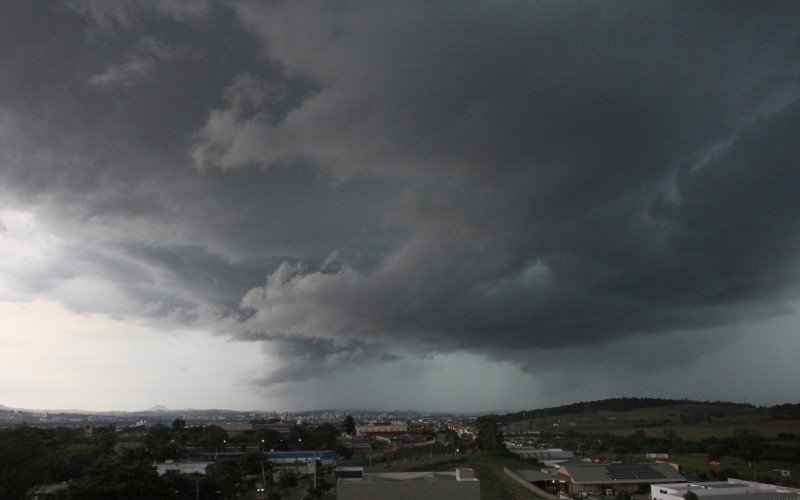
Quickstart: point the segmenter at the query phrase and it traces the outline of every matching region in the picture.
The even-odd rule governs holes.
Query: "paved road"
[[[298,482],[298,486],[295,488],[283,494],[282,499],[291,500],[302,500],[306,493],[310,484],[310,478],[301,478]],[[248,491],[244,498],[247,500],[261,500],[261,498],[254,489]]]
[[[284,497],[288,500],[302,500],[306,494],[311,483],[310,478],[305,477],[298,480],[298,487],[291,491]]]

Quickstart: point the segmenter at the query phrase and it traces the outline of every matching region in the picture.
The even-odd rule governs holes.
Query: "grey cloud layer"
[[[528,346],[556,347],[570,341],[601,342],[625,334],[713,326],[776,311],[776,300],[795,295],[797,203],[789,193],[795,188],[797,117],[797,65],[792,54],[798,40],[788,24],[773,25],[774,15],[791,13],[786,10],[748,12],[746,4],[722,7],[667,4],[592,6],[539,3],[533,6],[489,4],[427,7],[379,14],[364,4],[337,9],[280,4],[242,9],[251,26],[266,39],[266,50],[298,74],[317,78],[322,88],[276,124],[265,124],[251,141],[253,122],[232,124],[222,167],[234,167],[234,157],[254,145],[242,163],[261,157],[267,162],[303,154],[337,170],[403,169],[431,178],[430,184],[414,190],[398,208],[398,222],[413,234],[374,269],[362,273],[346,267],[336,274],[297,270],[288,280],[281,269],[243,303],[258,310],[248,327],[315,337],[375,339],[401,338],[423,348],[515,350]]]
[[[68,8],[3,7],[0,95],[0,181],[15,205],[33,207],[66,242],[60,274],[36,270],[50,282],[88,274],[109,283],[131,302],[127,313],[205,324],[241,338],[269,341],[288,362],[261,382],[280,383],[357,364],[396,360],[399,351],[468,351],[524,362],[527,350],[573,344],[601,345],[626,336],[705,328],[780,314],[797,295],[800,169],[797,6],[790,4],[471,2],[424,4],[353,2],[136,3],[121,11],[93,2],[71,2]],[[91,291],[70,303],[71,289],[30,285],[37,294],[58,288],[63,302],[91,309]],[[61,30],[30,30],[41,21]]]

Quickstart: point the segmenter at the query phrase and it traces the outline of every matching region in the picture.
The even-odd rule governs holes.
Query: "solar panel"
[[[629,465],[610,465],[606,467],[606,469],[611,479],[620,480],[655,479],[665,478],[665,476],[660,472],[647,465],[639,464],[633,464]]]

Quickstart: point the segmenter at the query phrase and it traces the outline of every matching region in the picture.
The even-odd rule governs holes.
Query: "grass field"
[[[544,416],[511,424],[504,428],[504,432],[511,433],[529,431],[540,431],[557,432],[570,431],[598,433],[605,432],[620,436],[628,435],[640,429],[648,436],[663,436],[663,428],[671,428],[679,436],[685,439],[697,440],[712,436],[725,437],[732,435],[733,431],[743,427],[770,439],[780,433],[800,434],[800,420],[778,420],[770,418],[769,414],[762,408],[746,408],[704,405],[680,404],[682,405],[634,409],[629,411],[594,411],[589,413],[554,416]]]
[[[720,459],[721,464],[720,467],[724,469],[730,467],[736,470],[743,479],[758,480],[765,476],[769,476],[772,482],[777,481],[780,479],[773,471],[776,469],[789,469],[792,479],[800,477],[800,464],[788,462],[781,462],[765,460],[753,463],[753,470],[749,468],[748,463],[741,459],[736,457],[729,457],[725,456]],[[669,461],[673,461],[681,464],[685,469],[689,475],[696,478],[698,474],[702,472],[709,473],[712,469],[706,454],[689,454],[685,455],[674,455],[670,456]]]
[[[699,440],[713,436],[720,438],[731,436],[736,429],[746,428],[762,436],[770,438],[782,433],[800,434],[800,421],[793,420],[787,421],[741,422],[721,424],[674,425],[668,426],[679,436],[684,439]],[[629,435],[637,430],[643,430],[646,436],[663,437],[665,427],[647,427],[625,426],[612,428],[581,428],[582,432],[601,432],[606,431],[613,435],[620,436]]]

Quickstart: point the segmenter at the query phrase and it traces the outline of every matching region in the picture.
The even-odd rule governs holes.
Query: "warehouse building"
[[[730,479],[726,481],[691,483],[686,482],[675,484],[655,484],[651,486],[651,495],[653,500],[684,500],[684,495],[689,491],[693,492],[700,500],[800,500],[800,489],[736,479]]]
[[[678,471],[677,466],[667,463],[638,463],[634,464],[614,463],[599,463],[579,461],[563,463],[558,469],[558,474],[568,479],[567,484],[567,493],[571,496],[613,495],[620,491],[627,491],[631,493],[649,493],[651,484],[681,483],[687,481]]]
[[[480,500],[480,482],[474,475],[474,470],[467,468],[458,468],[451,472],[416,472],[394,473],[364,473],[362,468],[350,468],[340,470],[336,486],[338,500],[404,500],[408,499],[421,500]]]

